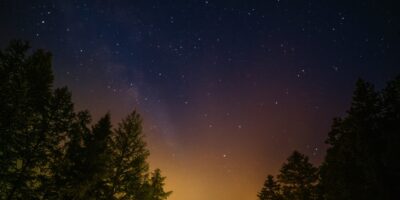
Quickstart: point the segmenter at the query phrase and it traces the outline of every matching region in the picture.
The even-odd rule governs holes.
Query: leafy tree
[[[280,190],[281,190],[279,183],[277,183],[272,175],[268,175],[267,178],[264,183],[263,187],[257,196],[258,196],[259,200],[282,200],[283,198]]]
[[[282,191],[284,199],[299,200],[309,200],[315,198],[315,186],[317,182],[317,168],[310,163],[309,162],[308,157],[296,151],[295,150],[292,154],[283,165],[280,170],[280,174],[278,176],[278,180],[282,187]]]

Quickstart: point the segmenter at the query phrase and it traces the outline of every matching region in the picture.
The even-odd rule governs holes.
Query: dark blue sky
[[[290,151],[297,149],[309,155],[316,164],[324,157],[324,143],[333,117],[343,115],[350,103],[354,83],[359,76],[370,81],[380,88],[390,79],[400,72],[400,16],[396,15],[400,7],[396,1],[330,1],[308,0],[222,1],[106,1],[71,1],[53,0],[43,1],[1,0],[0,5],[0,45],[3,49],[11,39],[29,40],[34,48],[45,48],[53,53],[53,64],[57,86],[66,85],[72,90],[77,109],[89,109],[96,119],[109,110],[116,122],[133,109],[138,109],[144,117],[145,129],[150,150],[152,167],[160,167],[168,177],[167,186],[174,191],[171,200],[194,199],[253,199],[267,173],[275,173]],[[225,185],[222,190],[216,185]]]

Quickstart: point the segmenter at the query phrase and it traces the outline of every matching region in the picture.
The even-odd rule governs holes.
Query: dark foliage
[[[272,175],[268,175],[267,180],[265,180],[264,185],[260,192],[259,192],[257,196],[258,196],[259,200],[282,200],[283,198],[283,197],[281,193],[280,185],[275,181],[273,176]]]
[[[344,118],[335,118],[326,143],[330,146],[323,162],[319,169],[319,176],[317,177],[317,170],[308,163],[307,157],[295,152],[283,166],[278,177],[278,182],[281,187],[273,187],[265,185],[259,195],[259,199],[273,199],[270,194],[281,194],[282,198],[293,199],[345,200],[374,200],[381,199],[386,200],[399,199],[400,183],[396,180],[400,180],[400,76],[388,83],[382,91],[376,92],[372,84],[361,80],[357,81],[351,106]],[[269,194],[268,198],[266,198],[260,194]],[[273,183],[269,176],[267,182]]]
[[[266,180],[262,189],[258,195],[260,200],[305,200],[316,199],[317,169],[308,161],[308,157],[296,151],[294,151],[291,156],[287,160],[287,162],[283,164],[278,175],[278,181],[276,182],[274,181],[273,176],[269,175]]]
[[[101,199],[162,200],[167,198],[171,192],[165,192],[163,188],[165,179],[157,169],[153,174],[149,172],[146,159],[149,154],[143,138],[141,117],[135,111],[122,121],[113,131],[108,113],[90,128],[91,118],[87,111],[75,112],[73,106],[70,93],[66,88],[52,89],[53,78],[51,66],[51,54],[40,49],[27,56],[29,48],[28,42],[13,41],[4,51],[0,51],[0,199]]]

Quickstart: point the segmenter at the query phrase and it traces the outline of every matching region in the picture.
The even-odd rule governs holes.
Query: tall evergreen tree
[[[41,185],[40,190],[42,193],[42,199],[57,199],[60,192],[60,187],[59,183],[61,178],[62,168],[65,159],[66,143],[69,134],[73,128],[73,124],[76,123],[76,114],[73,109],[73,104],[71,100],[71,94],[67,88],[61,88],[55,90],[50,100],[50,104],[49,115],[50,117],[49,128],[52,132],[51,136],[48,141],[50,143],[48,144],[49,150],[47,156],[48,157],[47,170],[43,172],[41,181]]]
[[[92,133],[87,138],[85,142],[86,163],[85,165],[86,183],[86,193],[83,199],[106,199],[105,196],[106,194],[104,190],[105,188],[104,181],[108,176],[108,166],[111,161],[110,157],[111,153],[109,146],[109,141],[111,137],[112,132],[111,127],[110,115],[106,114],[92,129]]]
[[[79,151],[73,151],[79,155],[79,160],[71,160],[76,165],[71,172],[75,173],[77,175],[73,180],[73,190],[68,192],[75,199],[105,199],[104,182],[108,174],[108,166],[110,162],[110,152],[108,144],[112,133],[111,128],[110,116],[107,114],[102,118],[93,126],[91,131],[87,134],[83,135],[78,146]]]
[[[111,174],[106,183],[109,187],[108,192],[108,199],[137,199],[141,191],[142,186],[146,180],[146,174],[148,170],[148,165],[146,160],[149,155],[148,151],[146,148],[146,144],[143,139],[144,136],[142,132],[142,120],[139,114],[135,111],[120,123],[115,131],[115,133],[111,139],[111,151],[112,149],[110,172]]]
[[[145,182],[143,186],[142,193],[138,199],[149,200],[164,200],[168,198],[172,192],[170,191],[166,192],[164,189],[165,182],[164,184],[165,179],[166,178],[161,175],[161,172],[158,168],[151,173],[151,176],[149,180]]]
[[[1,199],[12,199],[19,198],[24,199],[37,197],[37,190],[40,185],[40,179],[46,169],[48,160],[47,153],[54,147],[49,147],[52,135],[49,125],[49,105],[51,94],[51,88],[53,77],[51,70],[51,54],[42,50],[35,51],[32,55],[26,56],[27,52],[30,47],[27,42],[13,41],[8,48],[0,52],[0,127],[1,131],[0,140],[0,177]]]
[[[352,104],[347,116],[342,119],[339,118],[335,119],[327,141],[331,146],[328,150],[325,160],[321,168],[321,187],[324,191],[324,198],[329,200],[334,199],[338,200],[343,199],[382,199],[383,191],[381,175],[382,171],[380,163],[381,148],[382,146],[381,131],[379,127],[381,104],[379,96],[374,90],[373,86],[365,81],[359,80],[356,85],[356,89],[354,93]]]
[[[372,199],[399,199],[400,184],[396,180],[400,179],[400,162],[398,158],[400,157],[400,135],[398,134],[400,130],[400,76],[389,82],[385,89],[377,93],[371,84],[358,79],[353,97],[351,106],[344,118],[335,118],[326,143],[330,145],[327,151],[324,161],[320,167],[318,181],[316,188],[316,196],[311,197],[323,200],[349,200],[360,199],[365,200]],[[301,170],[295,170],[294,164],[290,165],[288,163],[300,163],[294,160],[303,160],[299,154],[295,153],[282,168],[281,173],[278,177],[279,181],[283,186],[281,190],[285,199],[298,199],[295,194],[297,190],[294,182],[299,182],[298,175],[289,171],[303,171]],[[314,177],[313,173],[308,173],[304,172],[299,173],[303,178],[310,177]]]
[[[273,176],[272,175],[268,175],[267,178],[264,183],[263,187],[259,193],[257,194],[259,200],[282,200],[283,198],[281,193],[281,189],[279,184],[275,181]]]
[[[384,199],[399,199],[400,195],[398,191],[400,191],[400,182],[392,180],[400,180],[400,121],[400,76],[397,76],[394,80],[390,81],[382,92],[383,102],[382,118],[380,128],[383,134],[382,136],[383,144],[380,148],[382,152],[381,160],[382,166],[382,176],[384,195]]]
[[[64,153],[62,159],[58,163],[58,167],[56,171],[57,175],[55,181],[55,188],[58,188],[58,199],[78,199],[83,196],[80,185],[83,180],[82,173],[86,167],[85,165],[86,157],[84,146],[84,138],[88,137],[89,134],[91,134],[89,126],[91,119],[90,114],[86,111],[82,111],[77,113],[73,123],[70,131],[66,135],[65,144],[63,145]]]
[[[13,41],[4,51],[0,51],[0,199],[72,199],[76,200],[85,199],[130,199],[135,200],[144,197],[151,199],[166,199],[170,193],[163,190],[164,178],[157,169],[149,178],[147,158],[149,154],[143,138],[141,118],[135,111],[119,124],[118,129],[111,130],[110,115],[106,115],[90,128],[91,117],[88,111],[75,112],[71,98],[71,93],[65,88],[52,90],[53,77],[51,71],[51,55],[43,50],[38,50],[27,56],[29,48],[28,42]]]
[[[278,180],[282,187],[282,191],[284,199],[297,200],[308,200],[315,199],[315,188],[317,181],[317,168],[315,167],[309,162],[308,157],[296,151],[295,150],[292,154],[283,165],[280,170],[280,174],[278,176]]]

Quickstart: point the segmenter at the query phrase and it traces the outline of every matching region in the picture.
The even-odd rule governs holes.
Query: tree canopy
[[[308,158],[298,152],[294,152],[280,170],[277,183],[273,182],[272,176],[268,176],[267,180],[258,196],[260,200],[269,199],[277,199],[271,194],[280,194],[282,198],[291,199],[347,200],[361,199],[365,200],[388,199],[399,199],[400,183],[399,184],[400,175],[400,75],[390,82],[382,91],[376,91],[372,84],[361,79],[357,81],[351,105],[346,116],[339,118],[334,118],[331,130],[326,141],[329,146],[324,160],[318,169],[308,163]]]
[[[28,54],[30,47],[27,42],[19,41],[12,41],[8,47],[0,52],[0,199],[85,199],[164,200],[172,193],[164,190],[164,178],[158,168],[151,173],[147,162],[148,152],[142,130],[142,117],[134,110],[113,130],[110,117],[108,113],[93,125],[89,111],[75,111],[71,98],[71,94],[67,88],[52,88],[53,80],[51,61],[51,54],[43,50],[36,50],[32,54]]]
[[[316,187],[318,174],[317,173],[318,169],[309,162],[308,157],[296,151],[294,151],[288,158],[286,162],[281,166],[280,172],[277,176],[278,180],[276,182],[272,175],[268,175],[263,187],[258,195],[259,200],[310,200],[316,198]]]

